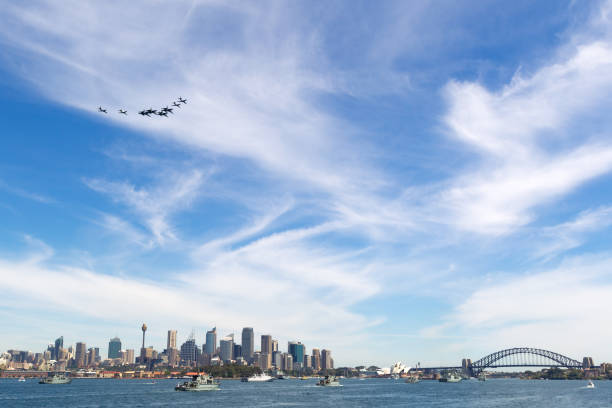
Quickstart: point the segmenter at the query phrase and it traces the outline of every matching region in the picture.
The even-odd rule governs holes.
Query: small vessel
[[[22,377],[19,377],[18,382],[26,382],[26,380],[24,376],[20,376]]]
[[[311,377],[303,376],[299,378],[301,379],[299,380],[307,380]]]
[[[341,386],[340,382],[338,380],[335,376],[329,376],[329,375],[319,380],[319,382],[315,385],[320,386],[331,386],[336,387]]]
[[[587,388],[595,388],[595,385],[594,384],[590,379],[586,387]]]
[[[395,374],[391,374],[390,377],[390,378],[395,380],[400,379],[400,375],[397,373],[393,373]]]
[[[481,373],[478,377],[478,381],[486,381],[486,377],[485,373]]]
[[[71,383],[72,379],[64,374],[62,373],[53,373],[44,378],[39,381],[39,384],[66,384]]]
[[[419,378],[416,376],[410,376],[406,378],[405,382],[410,384],[414,384],[419,382]]]
[[[440,378],[439,381],[440,382],[456,383],[461,381],[462,379],[462,377],[453,372],[452,372]]]
[[[194,392],[199,391],[211,391],[218,390],[220,385],[218,381],[214,380],[212,376],[200,374],[192,376],[192,380],[177,384],[175,388],[176,391],[190,391]]]
[[[250,377],[245,377],[241,378],[242,383],[243,382],[270,382],[274,380],[274,378],[268,375],[261,373],[263,374],[255,374]]]

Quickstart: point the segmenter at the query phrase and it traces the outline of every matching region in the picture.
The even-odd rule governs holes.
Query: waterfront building
[[[305,346],[300,342],[293,342],[288,342],[288,353],[293,356],[293,364],[298,368],[303,367],[304,361],[305,350]]]
[[[121,349],[121,340],[117,337],[110,339],[108,349],[108,358],[111,359],[119,358],[119,353]]]
[[[312,367],[311,362],[311,356],[309,355],[304,355],[304,362],[303,367],[306,368],[310,368]]]
[[[253,328],[249,327],[245,327],[242,331],[242,356],[250,363],[253,358],[254,348],[254,333]]]
[[[217,343],[217,338],[216,327],[206,333],[206,339],[205,352],[210,355],[212,356],[216,353]]]
[[[167,350],[174,349],[178,348],[177,347],[176,339],[177,335],[177,331],[175,330],[168,330],[167,339]]]
[[[291,354],[287,353],[283,353],[283,361],[284,365],[283,366],[283,370],[288,371],[292,371],[294,367],[293,361],[293,357]]]
[[[329,350],[323,349],[321,352],[321,369],[325,370],[328,369],[333,369],[333,361],[331,357],[331,351]]]
[[[99,357],[99,348],[95,347],[93,347],[88,349],[87,358],[87,365],[92,366],[98,361]]]
[[[273,351],[272,348],[272,336],[270,335],[262,335],[261,338],[261,350],[260,348],[261,353],[266,353],[270,355],[271,355]]]
[[[272,340],[272,353],[277,352],[278,350],[278,340]]]
[[[318,371],[317,372],[321,370],[321,356],[320,351],[317,347],[312,349],[311,361],[311,365],[314,371]]]
[[[87,362],[87,352],[86,343],[82,342],[77,342],[76,344],[75,357],[75,363],[78,368],[85,367]]]
[[[223,362],[234,360],[233,359],[234,334],[230,334],[222,339],[220,342],[220,357]]]

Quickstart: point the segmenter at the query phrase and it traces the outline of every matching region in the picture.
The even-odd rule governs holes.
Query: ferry
[[[24,376],[20,376],[22,377],[19,377],[18,382],[26,382],[26,380]]]
[[[175,388],[176,391],[188,391],[192,392],[203,391],[211,391],[218,390],[220,385],[218,381],[214,380],[212,376],[209,376],[201,374],[198,374],[193,376],[191,381],[187,381],[181,384],[182,383],[177,384]]]
[[[337,387],[342,386],[338,380],[335,376],[325,376],[324,378],[319,380],[319,382],[315,385],[320,386],[328,386]]]
[[[64,374],[56,373],[54,373],[44,378],[39,381],[39,384],[66,384],[71,383],[72,379]]]
[[[410,376],[404,381],[407,383],[414,384],[419,382],[419,378],[416,376]]]

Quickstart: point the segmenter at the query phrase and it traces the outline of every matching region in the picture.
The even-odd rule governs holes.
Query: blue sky
[[[163,349],[167,329],[178,329],[180,342],[193,330],[202,343],[205,331],[216,325],[222,335],[253,325],[257,335],[271,333],[282,342],[299,339],[309,347],[331,348],[337,364],[392,363],[450,364],[464,357],[477,358],[507,346],[543,347],[577,358],[591,354],[596,361],[611,360],[608,343],[612,332],[605,311],[612,307],[611,197],[612,15],[612,2],[366,2],[222,2],[216,1],[96,2],[76,1],[12,3],[0,9],[0,258],[2,334],[0,347],[39,350],[59,335],[103,348],[117,334],[127,347],[138,347],[140,323],[148,323],[150,344]],[[142,118],[136,112],[143,108],[165,106],[181,95],[189,101],[168,118]],[[99,105],[109,108],[108,116],[95,111]],[[118,108],[128,109],[128,117],[116,114]]]

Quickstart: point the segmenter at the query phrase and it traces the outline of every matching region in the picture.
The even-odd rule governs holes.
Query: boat
[[[26,382],[26,380],[24,376],[20,376],[22,377],[19,377],[18,382]]]
[[[44,378],[39,381],[39,384],[66,384],[71,383],[72,379],[64,374],[62,373],[53,373]]]
[[[243,382],[270,382],[274,380],[274,378],[268,375],[261,373],[263,374],[255,374],[249,377],[245,377],[241,378],[242,383]]]
[[[594,384],[590,379],[586,387],[587,388],[595,388],[595,385]]]
[[[220,385],[218,381],[214,380],[213,376],[201,374],[196,374],[198,375],[194,375],[190,381],[186,381],[182,383],[177,384],[175,388],[176,391],[189,391],[193,392],[200,391],[211,391],[218,390]]]
[[[486,375],[483,373],[481,373],[478,377],[478,381],[486,381]]]
[[[315,385],[320,386],[331,386],[336,387],[341,386],[340,382],[338,380],[335,376],[325,376],[324,378],[320,379],[318,383]]]
[[[453,372],[454,373],[450,373],[440,378],[439,377],[439,382],[443,382],[454,383],[460,382],[462,379],[462,377]]]
[[[311,377],[303,376],[299,378],[301,379],[299,380],[307,380]]]
[[[410,376],[406,378],[405,382],[411,384],[417,383],[419,382],[419,378],[416,376]]]
[[[398,373],[394,373],[390,375],[390,379],[391,379],[395,380],[400,379],[400,375]]]

